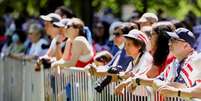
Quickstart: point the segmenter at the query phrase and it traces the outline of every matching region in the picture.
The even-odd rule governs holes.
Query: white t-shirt
[[[132,62],[134,61],[132,61],[130,62],[127,69],[126,68],[126,72],[130,72],[129,71],[133,72],[133,74],[137,75],[141,75],[146,73],[151,67],[153,63],[153,58],[149,52],[145,52],[141,57],[139,63],[135,66],[134,67]]]
[[[29,55],[37,56],[41,56],[45,55],[45,54],[47,51],[47,49],[42,49],[42,45],[44,44],[47,45],[48,43],[46,40],[41,38],[38,42],[34,43],[32,43],[30,50],[28,54]]]

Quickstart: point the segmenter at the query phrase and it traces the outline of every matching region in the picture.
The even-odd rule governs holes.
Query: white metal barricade
[[[134,94],[129,93],[125,90],[124,96],[118,96],[113,93],[114,88],[119,82],[112,83],[107,86],[101,93],[97,93],[94,89],[96,85],[96,81],[103,78],[92,77],[88,72],[88,71],[82,68],[67,68],[57,73],[49,69],[44,69],[42,68],[40,72],[34,72],[34,62],[25,62],[7,58],[3,59],[5,60],[0,60],[0,101],[200,101],[198,100],[187,100],[175,97],[164,98],[164,100],[161,99],[149,89],[144,87],[139,88]]]
[[[4,68],[3,64],[5,64],[3,62],[5,61],[1,60],[0,61],[0,101],[3,101],[3,97],[4,87],[4,69],[3,66]]]
[[[192,101],[176,97],[170,97],[162,99],[157,98],[155,95],[157,95],[152,92],[152,90],[142,87],[136,91],[135,92],[134,94],[128,93],[127,91],[123,91],[125,92],[123,96],[118,96],[113,93],[114,86],[115,87],[118,83],[119,82],[112,83],[103,90],[102,93],[97,93],[94,89],[96,81],[102,78],[91,77],[87,70],[78,68],[68,68],[66,69],[61,71],[61,73],[56,75],[55,78],[55,93],[56,98],[53,100],[50,101],[54,101],[99,101]]]
[[[159,91],[157,94],[156,92],[155,101],[192,101],[192,99],[187,99],[176,97],[167,97],[165,98],[161,96],[160,95]]]
[[[9,58],[5,58],[2,60],[0,60],[0,101],[44,101],[44,92],[43,94],[44,88],[43,81],[44,81],[43,77],[44,77],[43,71],[39,72],[35,72],[34,69],[34,62],[25,62]]]
[[[23,93],[22,91],[23,95],[23,100],[21,101],[44,101],[44,86],[45,88],[44,83],[45,79],[44,78],[44,72],[42,68],[40,72],[35,72],[34,69],[34,63],[32,62],[25,62],[23,65],[24,69],[23,70]]]
[[[3,60],[3,65],[0,66],[3,66],[4,77],[3,86],[3,101],[22,101],[22,90],[23,86],[22,84],[23,80],[22,78],[23,76],[22,69],[23,71],[22,62],[14,60],[7,58],[5,58],[4,62]]]
[[[44,96],[48,96],[50,97],[46,98],[52,101],[97,101],[152,101],[154,100],[153,93],[143,87],[138,91],[136,93],[137,95],[134,95],[125,91],[125,96],[118,96],[113,93],[113,91],[114,87],[119,83],[113,83],[107,86],[102,92],[103,93],[97,93],[94,89],[96,81],[101,78],[91,77],[87,70],[78,68],[69,68],[64,70],[63,70],[59,73],[61,74],[55,74],[53,75],[49,73],[45,73],[46,76],[43,78],[49,79],[45,80],[47,85],[45,92],[51,92],[45,94],[49,94]],[[50,81],[51,82],[47,81],[50,80],[49,78],[55,78]],[[144,95],[144,96],[139,95],[140,94],[140,93]],[[53,96],[50,96],[48,95],[52,95]],[[52,84],[53,82],[53,86]]]

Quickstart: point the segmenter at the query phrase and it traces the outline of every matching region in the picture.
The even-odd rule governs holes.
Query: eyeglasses
[[[113,35],[116,36],[120,36],[122,34],[118,32],[114,32]]]
[[[187,42],[185,40],[176,38],[172,38],[169,40],[171,43],[175,43],[176,41],[185,42]]]
[[[60,27],[54,24],[53,23],[53,27],[57,28],[61,28]]]
[[[66,27],[67,29],[71,27],[76,28],[80,28],[76,25],[66,25]]]

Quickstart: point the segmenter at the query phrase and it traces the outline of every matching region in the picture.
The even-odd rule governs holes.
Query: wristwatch
[[[135,82],[136,82],[137,85],[140,85],[140,78],[136,78]]]
[[[178,90],[178,97],[182,96],[181,95],[181,90]]]

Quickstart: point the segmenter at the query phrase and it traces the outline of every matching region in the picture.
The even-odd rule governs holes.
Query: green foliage
[[[145,1],[147,2],[147,11],[150,12],[156,12],[160,9],[164,11],[166,17],[169,16],[173,17],[177,19],[183,19],[185,16],[190,10],[194,12],[197,16],[201,16],[201,0],[122,0],[123,3],[120,4],[133,4],[133,5],[137,11],[143,12]],[[120,12],[121,9],[119,8],[117,8],[118,3],[113,0],[103,0],[105,1],[99,0],[93,0],[93,3],[92,3],[94,7],[101,8],[109,7],[113,9],[112,10],[116,12]]]
[[[116,1],[117,0],[93,0],[92,5],[95,9],[97,11],[101,9],[102,8],[110,8],[116,13],[120,11],[119,7],[118,9],[118,5]]]
[[[70,6],[71,2],[71,0],[64,0],[64,5],[69,6]]]
[[[153,12],[157,12],[160,9],[164,10],[165,16],[170,16],[174,17],[178,19],[183,19],[186,14],[191,10],[193,12],[198,16],[201,16],[201,0],[92,0],[92,2],[91,3],[94,10],[94,11],[98,11],[103,8],[110,8],[112,9],[114,13],[116,13],[120,14],[121,12],[121,6],[125,4],[132,4],[138,11],[143,12],[143,11],[145,7],[144,7],[146,3],[144,2],[147,2],[147,5],[146,5],[147,11]],[[13,8],[15,13],[21,13],[25,10],[31,15],[38,16],[40,8],[41,8],[45,7],[48,1],[49,0],[0,0],[1,1],[0,4],[1,8],[0,11],[0,15],[2,15],[7,7],[9,7]],[[79,6],[81,1],[79,0],[63,0],[64,4],[67,6],[71,6],[74,11],[78,11],[75,13],[81,13],[80,7]]]
[[[22,11],[26,11],[30,14],[28,15],[37,16],[39,15],[39,12],[40,8],[44,7],[46,5],[47,1],[48,0],[3,0],[0,4],[1,7],[0,14],[1,15],[4,13],[6,8],[9,7],[13,9],[14,11],[14,15],[19,15],[19,14],[24,12]]]

